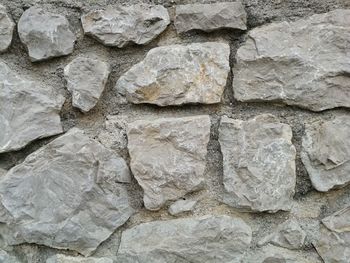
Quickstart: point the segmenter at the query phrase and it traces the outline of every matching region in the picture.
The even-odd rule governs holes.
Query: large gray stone
[[[303,149],[301,154],[302,160],[309,174],[312,184],[316,190],[324,192],[334,188],[344,187],[350,183],[350,116],[336,116],[333,120],[327,121],[318,121],[308,125],[306,125],[305,134],[302,141]]]
[[[229,59],[230,49],[228,44],[213,42],[198,43],[187,45],[175,45],[159,47],[153,49],[148,52],[144,60],[135,65],[118,80],[116,85],[116,89],[120,94],[125,94],[128,101],[138,104],[143,103],[155,104],[161,106],[174,105],[178,105],[190,103],[199,103],[208,104],[219,103],[221,99],[230,69],[229,64]]]
[[[349,206],[341,210],[322,220],[323,226],[321,228],[320,235],[319,239],[314,241],[313,243],[317,251],[326,263],[330,262],[335,263],[348,263],[350,258],[350,206]]]
[[[130,263],[136,262],[141,263],[189,262],[196,263],[201,263],[205,262],[210,263],[227,262],[236,263],[240,262],[245,252],[249,247],[251,240],[251,229],[242,219],[225,216],[205,216],[198,218],[194,218],[178,219],[166,221],[156,221],[148,223],[144,223],[123,232],[117,258],[117,262]]]
[[[113,260],[108,258],[103,257],[105,258],[86,257],[88,258],[81,257],[77,257],[67,256],[62,254],[58,254],[56,255],[51,257],[47,259],[46,263],[113,263]]]
[[[12,41],[13,33],[15,25],[15,24],[12,20],[8,14],[6,9],[4,6],[0,5],[0,52],[3,52],[7,50],[10,45]]]
[[[288,22],[274,23],[251,30],[248,35],[246,43],[238,50],[236,57],[237,63],[234,68],[234,77],[233,86],[235,98],[241,101],[265,101],[280,102],[290,105],[295,105],[315,111],[320,111],[337,107],[350,107],[350,62],[349,58],[350,26],[350,10],[337,10],[324,14],[319,14],[294,22]]]
[[[207,4],[196,4],[180,5],[176,6],[175,26],[178,33],[181,33],[193,30],[199,30],[209,32],[219,29],[234,29],[247,30],[246,22],[247,24],[247,15],[241,2],[237,1],[238,2],[227,2]]]
[[[69,22],[64,16],[46,11],[38,7],[34,6],[26,10],[22,15],[18,23],[18,33],[21,40],[28,50],[29,55],[31,62],[40,61],[61,56],[67,55],[73,52],[76,37],[69,28]]]
[[[94,59],[82,57],[78,57],[69,63],[64,69],[64,73],[67,83],[67,88],[72,94],[72,98],[73,106],[78,108],[84,112],[88,112],[90,110],[95,106],[99,99],[104,89],[107,82],[110,71],[108,64],[102,61]]]
[[[208,144],[210,132],[210,120],[209,116],[193,116],[181,118],[167,118],[150,121],[140,120],[129,124],[127,133],[128,139],[128,147],[131,160],[131,169],[136,179],[144,191],[144,203],[146,208],[150,210],[158,210],[169,200],[175,200],[190,192],[204,188],[204,173],[206,165],[207,144]]]
[[[62,132],[59,113],[64,102],[64,97],[57,94],[50,86],[43,87],[38,83],[22,78],[9,68],[4,62],[0,60],[0,140],[0,153],[21,149],[29,143],[36,139],[54,135]]]
[[[138,4],[139,5],[126,6],[110,7],[104,10],[98,10],[92,11],[82,16],[81,19],[85,34],[91,36],[107,46],[115,46],[121,48],[131,44],[146,44],[150,42],[166,29],[170,21],[169,15],[166,8],[160,5],[156,5]]]
[[[84,134],[81,130],[73,129],[30,155],[20,164],[9,170],[7,174],[0,178],[0,223],[0,231],[8,244],[34,243],[56,248],[75,250],[84,255],[89,255],[120,226],[126,222],[132,213],[132,209],[129,205],[125,184],[130,181],[130,173],[124,160]]]
[[[221,120],[219,131],[219,140],[223,157],[224,175],[223,182],[226,191],[223,198],[225,203],[237,208],[248,211],[261,211],[275,212],[279,210],[290,210],[296,181],[295,164],[295,159],[296,151],[291,142],[292,134],[291,128],[286,124],[280,123],[273,115],[260,115],[248,121],[236,120],[224,117]]]

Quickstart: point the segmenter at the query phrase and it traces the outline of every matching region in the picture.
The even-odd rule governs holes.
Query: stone
[[[150,210],[158,210],[168,201],[176,200],[182,197],[188,193],[203,189],[205,185],[204,173],[206,166],[207,145],[209,141],[210,131],[210,118],[206,115],[201,116],[194,116],[179,118],[163,118],[152,121],[142,120],[129,123],[127,132],[128,140],[128,148],[131,161],[130,166],[134,176],[144,191],[144,196],[143,198],[145,207]]]
[[[98,10],[92,11],[82,16],[81,19],[84,31],[85,34],[90,36],[107,46],[113,46],[121,48],[133,44],[145,45],[149,43],[164,31],[170,23],[170,19],[167,9],[160,5],[155,5],[140,4],[136,5],[112,7],[104,10]]]
[[[151,49],[147,54],[144,60],[130,68],[116,83],[116,90],[120,93],[125,95],[128,101],[137,104],[143,103],[154,104],[159,106],[178,105],[193,103],[213,104],[220,102],[227,80],[230,69],[229,64],[229,59],[230,49],[228,44],[215,42],[208,42],[206,43],[197,43],[186,45],[176,45],[164,46]]]
[[[188,212],[192,211],[197,203],[197,201],[195,200],[179,200],[170,205],[170,206],[168,210],[170,214],[175,216],[176,215],[186,212]]]
[[[6,174],[8,172],[4,169],[0,168],[0,177]]]
[[[0,263],[22,263],[13,256],[10,255],[5,251],[1,249],[0,250]]]
[[[231,119],[225,116],[221,120],[219,131],[219,141],[223,158],[223,165],[224,169],[223,182],[225,190],[223,201],[227,204],[245,211],[268,212],[276,212],[279,210],[290,211],[296,182],[295,161],[296,151],[291,142],[292,136],[292,131],[289,125],[281,123],[272,115],[265,114],[246,121]]]
[[[27,49],[29,54],[29,57],[32,62],[41,61],[56,57],[64,56],[72,53],[74,48],[74,44],[76,40],[74,33],[70,29],[69,21],[62,15],[49,12],[35,6],[26,10],[22,15],[18,23],[18,32],[20,39]]]
[[[273,23],[253,29],[248,34],[246,43],[238,49],[236,57],[237,62],[234,68],[234,79],[233,84],[234,96],[237,100],[246,102],[253,101],[264,101],[275,102],[302,107],[314,111],[321,111],[337,107],[350,107],[350,63],[348,52],[350,37],[350,10],[343,10],[339,9],[327,13],[314,15],[308,18],[292,22]]]
[[[271,234],[262,239],[259,243],[259,247],[269,243],[278,246],[293,250],[301,249],[304,245],[306,237],[306,233],[300,226],[298,222],[294,219],[290,219],[283,223],[282,225],[278,226],[276,230]]]
[[[313,243],[318,253],[322,258],[326,262],[330,262],[345,263],[349,262],[350,254],[350,206],[347,206],[339,211],[327,217],[322,220],[323,226],[321,226],[320,236],[318,240],[315,240]]]
[[[74,250],[86,256],[90,254],[120,226],[126,222],[132,213],[132,209],[129,204],[125,183],[129,183],[131,179],[127,164],[123,159],[86,135],[81,130],[74,128],[31,154],[20,164],[12,168],[0,181],[0,223],[0,231],[8,244],[13,245],[25,243],[33,243],[60,249],[67,249]]]
[[[191,218],[177,219],[165,221],[155,221],[138,225],[123,232],[119,249],[117,256],[117,262],[130,263],[136,262],[140,263],[189,262],[197,263],[202,262],[212,263],[221,262],[229,262],[236,263],[240,262],[250,244],[252,235],[251,229],[241,218],[233,218],[225,215],[219,216],[208,215],[198,218]]]
[[[345,115],[343,116],[337,116],[330,121],[322,120],[306,125],[305,132],[302,142],[303,149],[302,147],[301,157],[310,177],[313,186],[317,191],[325,192],[335,188],[344,187],[350,183],[350,117]]]
[[[6,8],[2,5],[0,5],[0,52],[3,52],[7,50],[10,45],[12,41],[13,33],[15,25],[15,24],[12,20],[7,12]]]
[[[89,257],[86,258],[82,257],[76,257],[68,256],[61,254],[57,254],[47,259],[46,263],[113,263],[113,260],[105,257],[101,258]]]
[[[65,100],[63,96],[57,94],[52,87],[48,86],[43,87],[37,82],[23,78],[14,71],[9,68],[4,62],[0,60],[0,131],[0,153],[18,150],[24,147],[29,143],[34,140],[58,134],[62,132],[62,130],[59,113]]]
[[[209,32],[220,29],[233,29],[246,30],[247,16],[244,7],[240,1],[235,2],[227,2],[207,4],[197,4],[177,5],[176,7],[175,26],[178,33],[181,33],[193,30],[200,30],[205,32]]]
[[[78,108],[84,112],[90,111],[96,104],[105,88],[108,78],[110,72],[109,65],[102,61],[94,59],[82,57],[78,57],[69,63],[64,69],[64,75],[66,79],[67,83],[67,88],[72,94],[72,100],[73,106]]]

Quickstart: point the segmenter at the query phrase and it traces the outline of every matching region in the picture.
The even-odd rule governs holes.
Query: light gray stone
[[[167,9],[160,5],[155,5],[140,4],[136,5],[113,7],[103,10],[98,10],[92,11],[82,16],[81,19],[85,34],[91,36],[105,45],[110,46],[115,46],[121,48],[133,44],[146,44],[150,42],[165,30],[170,22],[169,15]]]
[[[70,29],[68,20],[63,16],[59,14],[55,14],[34,6],[26,10],[22,15],[18,23],[18,33],[21,40],[28,50],[30,60],[33,62],[45,60],[55,57],[64,56],[73,52],[76,37]]]
[[[3,52],[7,50],[10,45],[12,41],[13,33],[15,25],[15,24],[12,20],[7,12],[6,8],[2,5],[0,5],[0,52]]]
[[[321,228],[320,235],[319,239],[314,241],[313,244],[320,255],[325,262],[344,263],[348,263],[350,258],[350,205],[341,210],[322,220],[323,226]]]
[[[317,121],[311,124],[306,125],[305,132],[302,143],[303,149],[301,154],[302,160],[308,172],[313,186],[316,190],[324,192],[334,188],[344,187],[350,183],[350,116],[336,116],[333,120],[327,121]]]
[[[170,214],[175,216],[184,212],[188,212],[192,211],[197,203],[197,201],[195,200],[179,200],[170,205],[170,206],[168,210]]]
[[[49,86],[43,87],[38,83],[22,78],[14,71],[9,68],[4,62],[0,60],[0,140],[0,153],[21,149],[33,140],[58,134],[62,132],[59,113],[64,102],[64,97],[58,94]]]
[[[227,2],[207,4],[194,4],[180,5],[176,6],[175,26],[178,33],[181,33],[193,30],[199,30],[209,32],[219,29],[235,29],[246,30],[247,16],[244,7],[240,1],[234,2]]]
[[[135,65],[118,80],[116,86],[116,90],[120,93],[125,95],[128,101],[137,104],[144,103],[155,104],[159,106],[176,105],[195,103],[211,104],[220,102],[226,83],[229,71],[230,71],[229,60],[230,49],[228,44],[215,42],[208,42],[206,43],[197,43],[186,45],[175,45],[159,47],[150,50],[143,61]]]
[[[295,22],[288,22],[274,23],[251,30],[248,35],[246,43],[237,51],[236,59],[237,63],[234,68],[234,77],[233,86],[235,98],[240,101],[264,101],[281,102],[285,104],[298,106],[315,111],[320,111],[337,107],[350,107],[350,62],[349,58],[350,26],[350,10],[335,10],[328,13],[315,15]]]
[[[0,231],[8,244],[34,243],[56,248],[75,250],[86,256],[90,254],[120,226],[126,222],[132,213],[124,183],[130,181],[130,173],[124,160],[84,134],[81,130],[72,129],[66,133],[30,155],[20,164],[9,170],[7,174],[0,179],[0,221],[7,224],[0,224]]]
[[[204,186],[204,173],[206,165],[207,145],[209,141],[210,131],[210,119],[208,115],[177,118],[166,118],[149,121],[141,120],[129,124],[127,133],[128,139],[128,148],[131,159],[131,169],[136,179],[144,191],[144,203],[146,208],[150,210],[159,210],[167,201],[176,200],[190,192],[202,189]]]
[[[48,259],[47,259],[46,263],[113,263],[113,260],[105,257],[101,258],[89,257],[86,258],[82,257],[77,257],[67,256],[62,254],[58,254],[54,256],[53,256]]]
[[[295,164],[295,159],[296,151],[291,142],[292,136],[292,129],[286,124],[280,123],[274,116],[266,114],[267,115],[260,115],[247,121],[230,119],[225,116],[221,120],[219,131],[219,140],[223,156],[224,176],[223,181],[226,192],[223,197],[225,203],[237,208],[247,211],[261,211],[275,212],[279,210],[290,210],[296,181]]]
[[[123,232],[117,258],[117,262],[130,263],[136,262],[141,263],[187,262],[200,263],[229,262],[233,263],[240,262],[245,252],[249,247],[252,235],[250,227],[241,219],[227,216],[206,216],[198,218],[194,218],[178,219],[166,221],[155,221],[148,223],[144,223]]]
[[[95,106],[104,90],[105,86],[107,82],[110,71],[108,64],[102,61],[94,59],[82,57],[78,57],[69,63],[64,69],[64,75],[66,79],[67,83],[67,88],[72,94],[72,98],[73,106],[78,108],[84,112],[88,112],[90,110]]]
[[[16,259],[18,258],[14,258],[16,257],[10,255],[5,251],[1,249],[0,250],[0,263],[22,263]]]

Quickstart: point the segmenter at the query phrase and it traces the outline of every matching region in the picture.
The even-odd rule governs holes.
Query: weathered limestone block
[[[205,262],[209,263],[220,262],[229,262],[236,263],[240,262],[245,252],[249,248],[252,233],[250,227],[242,220],[238,218],[232,218],[228,216],[206,216],[198,218],[193,218],[179,219],[164,221],[155,221],[141,224],[123,232],[117,258],[117,262],[132,263],[136,262],[140,263],[189,262],[198,263]]]
[[[237,64],[234,71],[233,89],[235,98],[241,101],[271,101],[282,102],[289,105],[295,105],[315,111],[320,111],[337,107],[350,107],[350,62],[348,53],[350,38],[350,10],[335,10],[328,13],[315,15],[295,22],[288,22],[274,23],[251,30],[248,35],[247,41],[238,51],[236,56]]]
[[[0,179],[0,223],[0,231],[8,244],[34,243],[56,248],[75,250],[86,256],[90,254],[120,226],[126,222],[132,213],[125,187],[123,183],[130,181],[130,173],[124,160],[84,134],[81,130],[72,129],[65,134],[28,156],[24,162],[9,170],[7,174]]]
[[[46,263],[113,263],[113,260],[105,257],[101,258],[89,257],[86,258],[82,257],[77,257],[67,256],[62,254],[58,254],[54,256],[53,256],[48,259],[47,259]]]
[[[76,37],[69,27],[69,22],[64,16],[46,11],[38,7],[34,6],[26,10],[21,17],[18,23],[18,33],[21,40],[28,50],[29,56],[32,62],[45,60],[56,57],[67,55],[73,52]]]
[[[210,131],[210,120],[209,116],[193,116],[181,118],[167,118],[150,121],[140,120],[129,124],[127,133],[128,139],[128,147],[131,160],[131,169],[136,179],[144,191],[144,203],[146,208],[150,210],[158,210],[168,201],[177,199],[190,192],[202,189],[204,186],[204,173],[206,165],[207,145],[209,141]]]
[[[291,142],[292,134],[292,130],[288,125],[281,123],[272,115],[261,115],[247,121],[236,120],[225,117],[222,118],[219,130],[219,140],[223,156],[224,174],[223,182],[226,192],[224,196],[224,202],[234,207],[249,211],[261,211],[275,212],[279,210],[290,210],[296,181],[295,164],[295,158],[296,152],[294,147]]]
[[[128,101],[136,104],[143,103],[155,104],[159,106],[176,105],[195,103],[211,104],[220,102],[226,83],[229,71],[230,71],[229,60],[230,49],[228,44],[215,42],[209,42],[205,43],[196,43],[188,45],[175,45],[159,47],[153,49],[148,52],[144,60],[135,65],[120,78],[116,84],[116,90],[120,93],[125,95]]]
[[[73,101],[73,106],[78,108],[84,112],[88,112],[90,110],[95,106],[99,99],[104,89],[107,82],[110,71],[108,64],[102,61],[94,59],[82,57],[78,57],[69,63],[64,69],[64,73],[67,83],[67,89],[72,93]]]
[[[53,89],[49,86],[43,87],[38,83],[20,77],[17,73],[12,70],[2,61],[0,61],[0,141],[0,153],[21,149],[33,140],[58,134],[62,132],[59,113],[64,102],[65,98],[55,93]]]
[[[350,206],[345,208],[322,220],[323,227],[321,227],[320,238],[313,243],[317,251],[325,262],[330,262],[345,263],[349,262],[350,256]]]
[[[312,184],[316,190],[324,192],[334,188],[344,187],[350,183],[350,116],[336,116],[333,120],[327,121],[318,121],[306,126],[305,133],[302,144],[304,146],[301,154],[302,160],[309,174]]]
[[[13,33],[15,25],[15,24],[12,20],[7,12],[6,8],[2,5],[0,5],[0,52],[3,52],[7,50],[10,45],[12,41]]]
[[[175,216],[176,215],[186,212],[188,212],[192,211],[197,203],[197,201],[195,200],[179,200],[170,205],[170,206],[168,210],[170,214]]]
[[[112,7],[105,10],[100,10],[92,11],[82,16],[81,19],[85,34],[91,36],[105,45],[110,46],[115,46],[121,48],[133,44],[146,44],[150,42],[154,39],[166,29],[170,22],[169,15],[167,9],[160,5],[154,5],[140,4],[138,5]]]
[[[175,26],[178,33],[181,33],[193,30],[201,30],[206,32],[210,32],[219,29],[234,29],[247,30],[246,22],[247,24],[247,15],[241,2],[237,1],[238,2],[229,2],[206,4],[196,4],[180,5],[176,6]]]

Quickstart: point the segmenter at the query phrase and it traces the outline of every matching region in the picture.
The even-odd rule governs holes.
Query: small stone
[[[120,78],[116,84],[116,90],[120,93],[125,95],[128,101],[137,104],[144,103],[155,104],[159,106],[178,105],[193,103],[213,104],[220,102],[227,80],[230,69],[229,64],[229,59],[230,49],[228,44],[213,42],[197,43],[186,45],[178,45],[164,46],[151,49],[147,54],[144,60],[135,65]]]
[[[185,262],[205,262],[209,263],[224,262],[236,263],[241,262],[243,256],[250,245],[252,234],[250,227],[241,219],[227,216],[206,216],[198,218],[189,218],[164,221],[155,221],[141,224],[123,232],[116,262],[131,263],[137,262],[142,263]]]
[[[197,203],[197,201],[195,200],[178,200],[171,205],[168,210],[170,214],[175,216],[176,215],[186,212],[188,212],[192,211]]]
[[[311,124],[306,125],[305,134],[302,141],[303,149],[301,154],[302,160],[307,170],[314,188],[319,191],[325,192],[331,190],[329,189],[344,187],[350,183],[350,116],[336,116],[333,120],[327,121],[317,121]]]
[[[191,192],[202,189],[205,181],[204,177],[204,173],[206,165],[207,145],[209,141],[210,131],[210,120],[209,116],[190,116],[192,117],[158,119],[153,121],[140,120],[129,124],[127,133],[128,139],[128,148],[131,159],[131,169],[134,176],[144,191],[144,204],[147,209],[152,210],[159,210],[167,201],[176,200]]]
[[[18,150],[24,147],[29,143],[34,140],[58,134],[62,132],[62,128],[59,114],[62,106],[65,100],[63,96],[57,94],[51,86],[42,87],[39,83],[22,78],[14,71],[9,68],[5,63],[0,60],[0,132],[0,153]]]
[[[67,256],[62,254],[58,254],[54,256],[53,256],[48,259],[47,259],[46,263],[113,263],[113,260],[105,257],[101,258],[89,257],[86,258],[82,257],[77,257]]]
[[[280,123],[274,116],[266,114],[258,116],[248,121],[236,120],[224,117],[221,120],[219,131],[219,140],[223,157],[224,175],[223,182],[226,191],[224,195],[224,202],[232,206],[246,211],[271,212],[276,212],[279,210],[290,210],[296,181],[295,162],[296,151],[291,142],[292,136],[292,129],[286,124]]]
[[[0,177],[6,174],[7,172],[7,171],[1,168],[0,169]]]
[[[0,5],[0,52],[3,52],[7,50],[10,45],[12,41],[13,33],[15,25],[15,24],[12,20],[7,12],[6,8],[2,5]]]
[[[68,20],[64,16],[46,11],[38,7],[31,7],[24,12],[18,23],[18,33],[21,40],[28,50],[30,60],[33,62],[45,60],[55,57],[64,56],[73,52],[75,40],[77,39],[70,29]]]
[[[240,101],[268,101],[294,105],[314,111],[320,111],[337,107],[350,107],[350,61],[348,53],[350,38],[350,10],[343,10],[339,9],[323,14],[319,14],[294,22],[273,23],[253,29],[248,34],[246,43],[238,49],[233,75],[234,75],[233,86],[235,98]]]
[[[126,222],[132,213],[124,183],[130,182],[131,178],[127,164],[123,159],[87,136],[81,130],[72,129],[66,133],[28,156],[23,162],[10,170],[0,179],[0,221],[7,224],[0,224],[0,231],[6,241],[10,245],[26,243],[33,243],[60,249],[67,249],[74,250],[86,256],[90,254],[120,226]]]
[[[64,75],[66,79],[67,83],[67,89],[72,93],[73,101],[73,106],[78,108],[84,112],[88,112],[90,110],[95,106],[99,99],[104,89],[107,82],[110,71],[108,64],[102,61],[89,58],[80,57],[75,59],[64,68]]]
[[[167,9],[160,5],[154,5],[140,4],[138,5],[113,7],[105,10],[98,10],[90,12],[82,16],[81,19],[85,34],[91,36],[105,45],[110,46],[115,46],[121,48],[133,44],[138,44],[143,45],[149,43],[165,30],[170,23],[170,19]]]
[[[219,29],[235,29],[246,30],[247,16],[244,7],[240,1],[234,2],[227,2],[207,4],[194,4],[180,5],[176,6],[175,26],[178,33],[181,33],[193,30],[199,30],[209,32]]]

